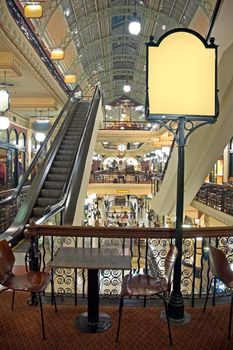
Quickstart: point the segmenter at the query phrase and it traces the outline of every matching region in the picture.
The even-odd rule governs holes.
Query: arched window
[[[11,129],[10,133],[10,137],[9,142],[14,145],[17,145],[18,141],[18,136],[17,132],[14,128],[12,129]]]
[[[24,133],[24,132],[21,131],[18,138],[18,143],[19,147],[25,147],[26,145],[26,137]]]
[[[32,135],[31,138],[31,147],[32,159],[37,151],[37,142],[34,135]]]
[[[0,141],[3,142],[8,142],[8,130],[0,130]]]

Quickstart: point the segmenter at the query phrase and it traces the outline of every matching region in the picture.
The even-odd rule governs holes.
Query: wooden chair
[[[170,289],[172,272],[177,256],[178,252],[176,246],[172,245],[169,250],[165,259],[165,272],[164,276],[160,277],[153,277],[147,274],[131,274],[127,275],[123,278],[119,310],[118,328],[117,331],[116,340],[118,343],[120,328],[120,324],[123,306],[124,302],[124,298],[129,297],[145,297],[157,296],[163,300],[166,314],[169,336],[170,345],[172,346],[172,340],[167,305],[167,297]]]
[[[15,257],[11,249],[6,240],[2,240],[0,243],[0,284],[5,288],[0,292],[10,289],[13,291],[12,300],[12,309],[13,311],[14,304],[15,292],[18,291],[28,292],[35,293],[39,298],[41,316],[42,328],[43,339],[45,339],[45,332],[42,303],[41,296],[50,280],[52,285],[52,296],[56,313],[57,311],[56,303],[53,291],[53,283],[51,279],[51,275],[47,272],[33,271],[29,271],[23,274],[15,275],[12,271],[15,261]]]
[[[203,314],[204,313],[207,305],[210,289],[212,284],[213,279],[218,279],[225,284],[225,286],[231,290],[231,298],[230,315],[228,327],[228,339],[231,339],[231,329],[232,321],[233,299],[233,272],[229,263],[223,251],[222,251],[211,245],[209,245],[209,259],[210,271],[212,275],[212,277],[209,282],[207,289],[207,293],[205,303],[203,310]]]

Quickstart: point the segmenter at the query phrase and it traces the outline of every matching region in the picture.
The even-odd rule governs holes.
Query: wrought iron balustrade
[[[44,225],[32,225],[25,231],[26,236],[30,237],[32,241],[38,243],[42,258],[42,264],[44,269],[49,268],[49,264],[62,246],[75,247],[117,247],[124,251],[130,252],[132,265],[131,271],[109,270],[101,270],[99,275],[100,291],[101,296],[111,298],[118,296],[121,288],[121,281],[124,274],[131,273],[147,272],[156,274],[158,269],[163,270],[164,261],[167,251],[175,239],[174,229],[168,228],[157,228],[153,229],[149,228],[132,228],[86,227],[66,226]],[[229,260],[233,262],[233,227],[216,228],[200,228],[184,229],[181,288],[184,297],[190,300],[194,307],[195,300],[205,297],[206,290],[209,279],[208,253],[207,248],[208,242],[214,244],[224,250]],[[77,304],[77,297],[85,297],[87,293],[87,270],[61,269],[57,269],[54,273],[55,289],[56,293],[63,297],[68,296],[72,296]],[[227,296],[228,292],[220,282],[215,287],[215,296]]]
[[[134,172],[128,172],[108,171],[97,171],[91,173],[89,183],[101,183],[105,184],[112,183],[116,183],[123,184],[127,183],[138,184],[152,184],[153,182],[151,175],[144,172],[137,173],[136,171]]]
[[[226,214],[233,215],[233,186],[229,185],[219,185],[211,183],[204,183],[201,187],[196,195],[195,199],[200,202],[218,210],[225,212]]]
[[[0,213],[0,233],[2,233],[10,226],[14,219],[21,205],[30,186],[24,186],[22,191],[18,197],[12,202],[8,204],[1,208]],[[12,190],[8,190],[0,192],[0,200],[2,200],[6,198],[11,195],[14,191],[14,189],[10,189]]]
[[[120,131],[129,130],[142,130],[151,131],[151,126],[148,126],[148,122],[138,121],[122,122],[124,121],[116,121],[104,120],[104,129],[102,130],[122,130]]]

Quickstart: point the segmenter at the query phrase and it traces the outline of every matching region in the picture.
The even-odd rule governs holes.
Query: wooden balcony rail
[[[124,228],[99,226],[99,227],[86,226],[56,225],[40,225],[32,224],[28,225],[24,233],[26,237],[50,236],[71,237],[107,237],[124,238],[143,238],[148,239],[152,238],[171,239],[175,238],[175,228],[150,228],[128,227]],[[208,227],[183,228],[183,237],[186,239],[204,238],[206,239],[210,238],[227,237],[233,236],[233,227],[231,226],[223,227]],[[233,245],[233,239],[232,242]]]
[[[42,267],[46,269],[61,247],[67,246],[74,247],[87,247],[91,248],[102,247],[117,247],[123,250],[129,251],[131,256],[131,273],[138,273],[142,271],[152,274],[163,273],[164,258],[171,244],[174,243],[175,234],[173,228],[129,228],[107,227],[75,226],[35,225],[31,224],[25,231],[25,236],[31,239],[31,247],[34,247],[29,255],[29,262],[36,258],[32,253],[38,247],[42,258]],[[209,279],[208,252],[207,247],[209,243],[213,244],[224,250],[229,261],[233,261],[233,227],[216,227],[214,228],[184,228],[183,239],[181,289],[184,297],[189,299],[194,307],[195,300],[205,297],[206,290]],[[72,296],[77,304],[77,296],[85,297],[87,292],[87,270],[59,269],[54,271],[55,290],[58,295],[65,296]],[[130,271],[110,270],[101,270],[99,276],[100,290],[100,294],[105,297],[114,297],[119,296],[122,277]],[[212,292],[217,296],[228,296],[228,292],[221,283],[213,285]]]

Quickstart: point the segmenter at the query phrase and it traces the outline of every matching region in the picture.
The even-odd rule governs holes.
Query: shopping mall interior
[[[42,0],[36,1],[0,0],[0,303],[3,314],[0,330],[0,349],[61,349],[65,347],[96,350],[100,349],[155,348],[168,349],[173,342],[175,349],[233,349],[233,343],[230,339],[233,297],[233,274],[231,270],[233,259],[233,124],[230,117],[233,112],[233,45],[233,0]],[[183,45],[180,54],[175,42],[175,35],[194,38],[212,61],[204,67],[203,57],[200,62],[201,71],[195,71],[198,59]],[[213,107],[213,112],[172,113],[172,101],[180,99],[183,107],[190,100],[192,106],[207,107],[210,87]],[[227,277],[213,267],[212,246],[216,247],[225,260],[217,261],[221,270],[226,262]],[[45,285],[35,286],[28,277],[30,273],[47,279]],[[5,289],[24,292],[16,294],[14,312],[11,311],[11,292],[2,293]],[[172,48],[166,59],[159,59],[166,42]],[[5,240],[15,258],[4,268],[9,255],[5,250]],[[198,77],[198,101],[191,82],[193,76]],[[159,99],[163,94],[168,112],[159,109]],[[153,72],[164,80],[155,90]],[[209,293],[211,301],[203,314],[204,302]],[[151,280],[142,286],[134,286],[149,276]],[[185,57],[190,57],[190,67],[186,72]],[[125,303],[121,320],[121,308],[125,297],[130,297]],[[58,314],[54,313],[53,304],[56,299]],[[173,71],[175,82],[172,90]],[[42,337],[40,328],[42,318]],[[120,312],[118,325],[118,307]],[[192,339],[197,339],[193,346]],[[231,295],[231,312],[229,317]]]

